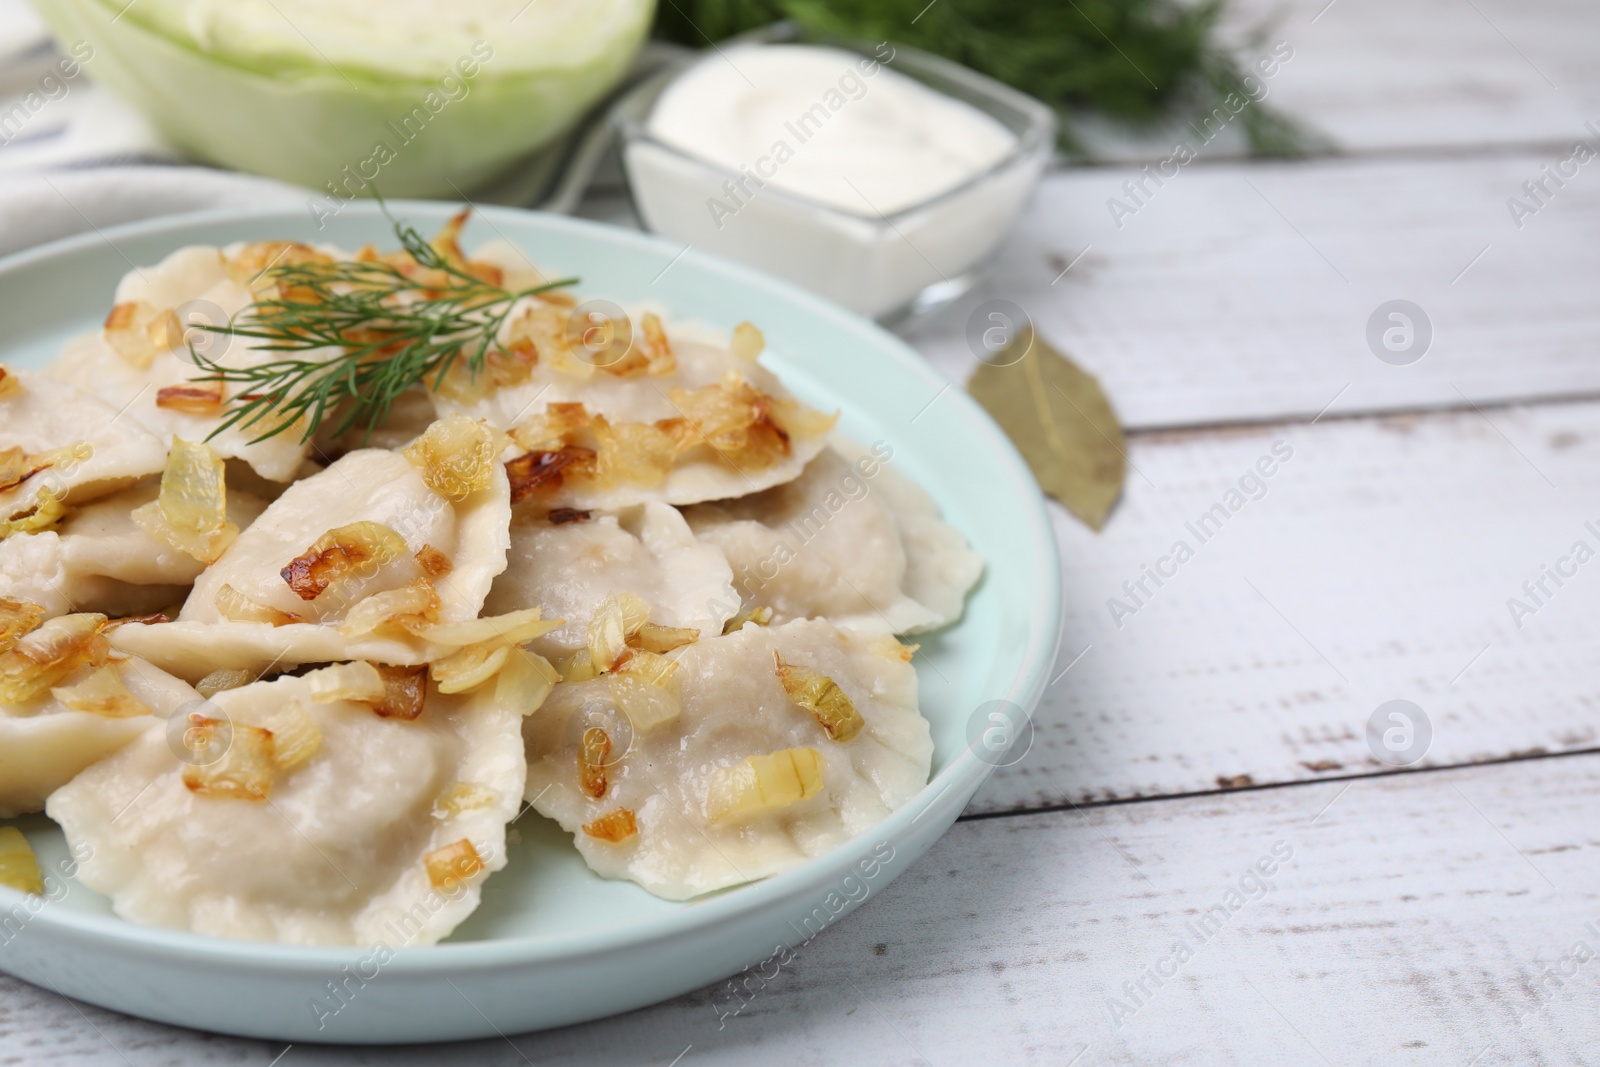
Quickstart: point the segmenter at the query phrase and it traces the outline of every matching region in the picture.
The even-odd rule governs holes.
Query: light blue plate
[[[489,208],[468,228],[469,245],[499,236],[512,240],[552,275],[581,275],[580,292],[622,302],[658,302],[680,317],[726,330],[745,319],[758,324],[769,342],[766,360],[800,396],[820,408],[842,408],[842,430],[861,442],[889,441],[897,468],[927,487],[988,563],[961,623],[926,639],[915,661],[935,745],[933,780],[917,797],[868,834],[781,876],[688,903],[672,903],[590,873],[560,829],[531,813],[521,817],[508,868],[487,881],[481,909],[445,945],[408,949],[380,967],[367,951],[301,948],[217,939],[130,924],[112,916],[106,900],[61,877],[49,901],[0,888],[0,970],[105,1007],[188,1027],[295,1042],[416,1042],[483,1037],[572,1023],[628,1010],[704,986],[802,942],[884,887],[948,829],[999,758],[968,738],[994,740],[990,701],[1008,701],[1030,714],[1043,690],[1057,641],[1060,617],[1057,551],[1037,486],[1009,442],[978,406],[890,333],[788,285],[650,236],[568,218]],[[214,213],[153,221],[90,234],[0,262],[0,360],[26,368],[44,365],[69,336],[98,326],[121,276],[182,246],[273,238],[390,247],[394,235],[374,205],[356,202],[319,230],[309,212]],[[43,816],[19,820],[49,873],[68,856],[62,837]],[[446,220],[448,205],[398,202],[392,210],[427,234]]]

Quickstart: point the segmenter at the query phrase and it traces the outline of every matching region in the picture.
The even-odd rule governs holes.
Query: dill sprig
[[[264,429],[251,443],[270,439],[304,419],[303,441],[309,441],[330,416],[338,415],[337,435],[363,424],[368,435],[385,421],[394,402],[411,387],[430,382],[435,389],[462,357],[472,378],[482,372],[500,329],[519,299],[578,283],[568,278],[513,292],[463,270],[401,220],[391,220],[404,252],[433,276],[420,280],[381,260],[275,265],[257,279],[274,283],[277,296],[252,303],[225,325],[201,325],[204,330],[257,342],[256,351],[307,353],[334,348],[332,357],[278,359],[252,366],[230,367],[208,358],[189,345],[196,363],[210,373],[196,381],[229,383],[244,387],[229,401],[230,408],[208,440],[232,427]]]

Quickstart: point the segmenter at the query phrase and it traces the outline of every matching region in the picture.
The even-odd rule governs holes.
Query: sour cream
[[[710,53],[666,86],[629,140],[625,155],[637,203],[650,229],[790,278],[870,316],[904,307],[928,286],[952,281],[988,254],[1003,238],[1048,154],[1049,144],[1027,146],[1013,126],[1027,131],[1043,107],[958,67],[979,98],[988,90],[1009,98],[993,110],[1014,120],[1008,125],[989,112],[888,67],[896,50],[881,44],[873,54],[797,44],[748,44]]]
[[[709,60],[691,69],[664,92],[651,113],[647,127],[657,140],[753,179],[741,185],[751,191],[761,188],[756,182],[853,213],[891,215],[950,190],[993,168],[1017,147],[1017,137],[989,115],[880,64],[879,59],[837,49],[795,45],[768,45],[732,50],[723,61]]]

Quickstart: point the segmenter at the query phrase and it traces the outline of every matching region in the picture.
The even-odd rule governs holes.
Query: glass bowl
[[[811,34],[791,23],[780,23],[728,41],[716,51],[696,55],[672,65],[619,99],[612,112],[633,202],[643,224],[653,232],[788,279],[863,315],[887,320],[954,298],[971,286],[1008,233],[1051,156],[1055,138],[1055,116],[1048,106],[981,74],[940,57],[897,44],[885,60],[874,43]],[[648,124],[655,103],[674,80],[698,63],[723,61],[722,53],[747,44],[816,43],[850,51],[888,66],[989,115],[1017,137],[1015,148],[994,166],[949,190],[886,215],[867,209],[857,213],[767,185],[738,206],[736,219],[709,210],[710,199],[725,197],[724,184],[745,176],[654,138]]]

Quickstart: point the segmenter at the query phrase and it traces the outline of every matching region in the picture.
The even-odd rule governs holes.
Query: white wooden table
[[[1600,562],[1590,562],[1519,620],[1506,604],[1581,539],[1599,549],[1600,370],[1600,161],[1586,165],[1518,228],[1505,202],[1565,157],[1600,110],[1600,6],[1580,0],[1295,0],[1277,32],[1296,52],[1270,84],[1273,101],[1334,137],[1343,155],[1299,164],[1252,163],[1211,150],[1116,228],[1105,205],[1136,168],[1084,168],[1050,175],[987,291],[906,333],[940,368],[963,380],[973,360],[961,339],[966,315],[983,296],[1003,295],[1026,307],[1047,337],[1101,377],[1131,432],[1127,497],[1099,536],[1057,513],[1068,608],[1062,655],[1027,758],[996,774],[955,828],[908,874],[816,940],[738,1016],[720,1027],[713,988],[622,1017],[552,1032],[425,1050],[297,1048],[197,1034],[132,1020],[0,977],[0,1064],[803,1064],[1576,1064],[1600,1062],[1600,754]],[[1278,442],[1294,454],[1186,565],[1117,626],[1107,606]],[[1426,758],[1401,772],[1379,763],[1365,737],[1370,714],[1396,697],[1422,707],[1433,731]],[[1434,328],[1430,351],[1411,366],[1380,362],[1365,339],[1372,311],[1397,297],[1419,304]],[[1241,23],[1275,5],[1249,0]]]

